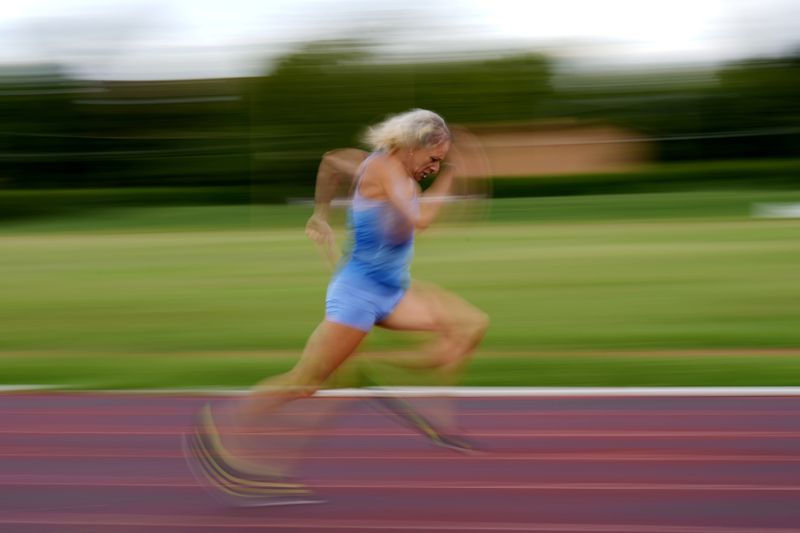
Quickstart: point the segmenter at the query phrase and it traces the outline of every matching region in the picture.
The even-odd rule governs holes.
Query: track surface
[[[653,397],[457,398],[462,425],[490,451],[482,456],[462,456],[432,446],[411,431],[369,408],[363,399],[320,398],[309,401],[303,409],[324,411],[335,404],[338,412],[311,443],[298,473],[327,503],[291,507],[229,508],[213,500],[195,481],[183,461],[179,436],[189,425],[193,412],[208,399],[202,397],[20,393],[0,395],[0,531],[21,533],[300,531],[345,532],[435,531],[439,532],[498,531],[641,533],[769,533],[800,532],[800,397]]]

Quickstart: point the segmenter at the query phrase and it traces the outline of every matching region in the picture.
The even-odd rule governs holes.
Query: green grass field
[[[766,220],[749,217],[754,202],[800,202],[800,192],[717,192],[495,200],[481,223],[441,226],[419,236],[413,275],[452,289],[488,312],[493,323],[465,383],[476,385],[799,385],[800,373],[800,220]],[[114,209],[58,218],[8,222],[0,227],[0,383],[56,383],[79,387],[242,386],[289,367],[322,314],[327,271],[301,229],[310,209],[304,205]],[[420,336],[375,331],[365,350],[413,349]]]

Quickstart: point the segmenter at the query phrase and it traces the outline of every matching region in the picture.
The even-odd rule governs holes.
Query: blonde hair
[[[421,109],[413,109],[402,113],[394,115],[379,123],[368,128],[364,136],[364,140],[374,151],[390,151],[396,148],[410,148],[435,146],[443,142],[451,139],[451,134],[443,118],[432,111]]]

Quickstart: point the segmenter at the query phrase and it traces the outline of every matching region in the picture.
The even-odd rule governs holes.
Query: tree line
[[[537,122],[567,118],[625,126],[655,140],[661,161],[686,161],[797,156],[800,151],[800,52],[777,58],[744,60],[722,66],[713,72],[674,69],[660,73],[566,74],[557,72],[553,61],[542,54],[522,52],[445,61],[389,62],[373,54],[365,43],[339,41],[310,43],[281,58],[268,73],[258,77],[238,79],[144,82],[113,82],[74,80],[55,65],[0,70],[0,188],[73,188],[242,186],[271,192],[311,187],[320,154],[334,147],[357,146],[363,128],[390,113],[416,107],[434,109],[450,121],[464,124]]]

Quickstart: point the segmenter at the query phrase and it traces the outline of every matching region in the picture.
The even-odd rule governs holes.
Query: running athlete
[[[333,372],[350,357],[375,325],[394,330],[435,332],[436,340],[422,353],[409,355],[396,363],[410,368],[427,369],[442,376],[441,384],[456,378],[488,328],[487,315],[452,293],[431,284],[412,282],[409,274],[415,232],[427,228],[439,214],[453,183],[454,165],[444,163],[452,144],[452,136],[443,118],[430,111],[417,109],[393,116],[369,129],[365,139],[373,150],[368,156],[358,151],[332,151],[324,157],[318,179],[315,211],[306,227],[307,235],[327,249],[332,260],[337,254],[327,217],[335,186],[334,181],[357,166],[349,218],[353,246],[332,277],[327,291],[325,318],[312,333],[296,366],[288,373],[260,382],[234,410],[229,432],[246,432],[263,414],[273,412],[289,401],[311,396],[324,385]],[[241,504],[268,505],[303,503],[314,500],[304,485],[258,467],[226,450],[224,431],[215,424],[210,408],[205,408],[185,442],[192,466],[212,485]],[[383,398],[381,403],[438,445],[469,452],[471,446],[449,428],[437,427],[398,399]],[[436,181],[422,194],[419,181],[436,173]],[[450,156],[458,164],[457,148]]]

